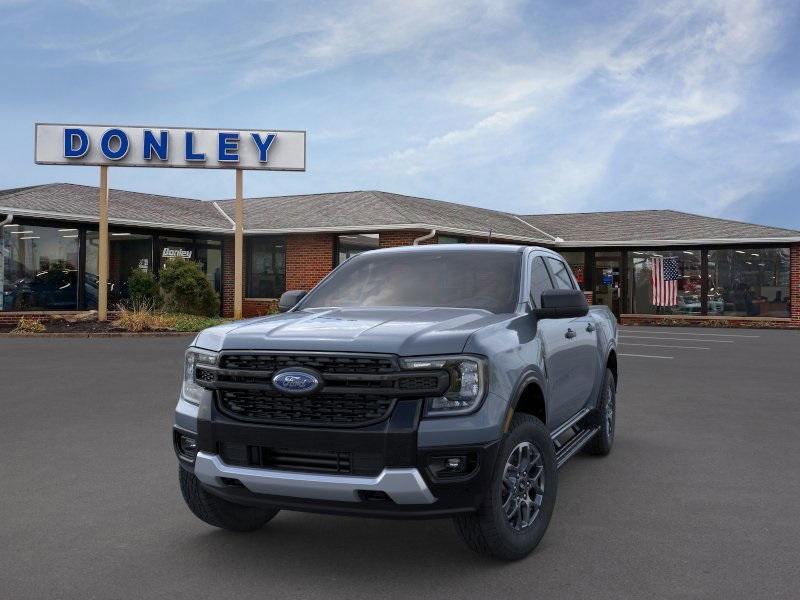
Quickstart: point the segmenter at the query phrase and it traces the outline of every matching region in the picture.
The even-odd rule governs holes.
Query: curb
[[[77,332],[31,333],[22,333],[18,334],[6,333],[0,333],[0,339],[15,338],[119,338],[142,337],[186,337],[196,335],[197,332],[179,332],[167,331],[165,332],[85,332],[81,333]]]

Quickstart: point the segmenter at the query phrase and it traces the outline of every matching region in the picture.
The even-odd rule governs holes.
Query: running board
[[[584,446],[600,431],[600,426],[585,429],[578,433],[562,446],[557,449],[556,454],[557,468],[561,468],[561,466]]]
[[[577,413],[571,418],[566,422],[555,430],[551,434],[552,439],[555,440],[568,430],[571,428],[576,426],[579,421],[589,414],[590,410],[589,408],[584,408]]]

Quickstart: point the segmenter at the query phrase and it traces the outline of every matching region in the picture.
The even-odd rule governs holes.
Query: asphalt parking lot
[[[534,555],[513,565],[488,561],[470,553],[457,537],[449,521],[390,521],[282,513],[260,533],[241,535],[214,530],[191,516],[180,498],[170,436],[171,415],[188,338],[67,339],[0,339],[0,598],[296,598],[580,598],[793,598],[800,594],[800,434],[800,332],[757,330],[669,329],[636,327],[623,329],[616,446],[609,458],[576,457],[560,473],[557,507],[549,531]]]

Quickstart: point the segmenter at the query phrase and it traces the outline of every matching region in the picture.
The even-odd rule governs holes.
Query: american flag
[[[657,306],[673,306],[677,305],[677,288],[679,276],[678,261],[677,257],[652,257],[651,264],[652,305]]]

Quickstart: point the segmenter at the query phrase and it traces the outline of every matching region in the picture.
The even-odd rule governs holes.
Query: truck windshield
[[[302,301],[299,309],[329,307],[457,307],[482,309],[495,313],[512,313],[517,305],[520,256],[517,252],[451,251],[437,252],[364,253],[347,261]]]

